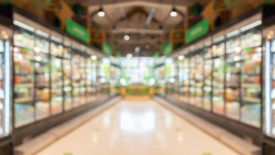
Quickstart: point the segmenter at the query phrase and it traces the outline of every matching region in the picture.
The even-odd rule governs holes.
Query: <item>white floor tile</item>
[[[38,153],[38,155],[236,155],[237,153],[210,136],[190,124],[169,111],[152,100],[136,101],[128,100],[124,100],[119,103],[78,128],[72,132]]]

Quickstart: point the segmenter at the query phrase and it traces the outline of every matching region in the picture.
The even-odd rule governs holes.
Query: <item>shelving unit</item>
[[[179,97],[183,102],[218,115],[217,117],[222,117],[251,127],[260,128],[261,126],[262,88],[261,84],[262,64],[262,52],[261,17],[262,17],[260,13],[253,15],[235,25],[231,25],[214,33],[207,37],[187,46],[181,50],[177,56],[184,55],[186,58],[177,63],[182,65],[185,61],[189,61],[188,66],[189,70],[178,72],[181,74],[188,75],[189,93],[183,94],[181,92]],[[185,88],[183,84],[181,84],[179,90],[184,90]]]
[[[82,105],[95,101],[96,97],[95,88],[101,89],[102,85],[98,85],[99,81],[95,81],[98,73],[96,67],[98,60],[92,60],[92,56],[95,57],[94,51],[78,42],[70,39],[57,32],[51,30],[20,15],[16,15],[17,19],[13,22],[15,26],[13,41],[14,43],[13,55],[14,71],[14,97],[13,101],[14,105],[14,116],[15,121],[14,127],[17,128],[26,126],[41,120],[46,119],[54,115],[61,114],[81,106]],[[107,91],[103,91],[102,95],[106,95]],[[89,84],[89,89],[86,88]],[[92,78],[87,79],[88,76]],[[23,22],[29,23],[28,25]]]

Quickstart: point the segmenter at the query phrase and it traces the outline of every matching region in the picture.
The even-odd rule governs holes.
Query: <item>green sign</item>
[[[163,51],[164,55],[166,55],[170,54],[173,50],[173,44],[169,42],[164,43],[161,47],[162,51]]]
[[[70,19],[67,19],[66,22],[66,31],[71,35],[77,38],[78,39],[83,41],[87,43],[90,43],[90,34],[88,30],[84,27]]]
[[[209,29],[209,20],[207,19],[205,19],[201,21],[189,29],[188,30],[186,33],[185,38],[186,43],[188,43],[195,40],[204,35],[208,33]]]
[[[105,42],[104,44],[103,42],[102,49],[105,54],[110,56],[111,54],[112,56],[113,49],[113,45],[109,42]]]

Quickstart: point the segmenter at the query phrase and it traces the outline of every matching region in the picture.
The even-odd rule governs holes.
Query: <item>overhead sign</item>
[[[161,47],[162,51],[164,54],[165,55],[166,55],[170,54],[173,50],[173,44],[169,42],[164,43]]]
[[[188,30],[186,33],[185,38],[186,43],[188,43],[195,40],[204,35],[208,33],[209,31],[209,20],[207,19],[205,19],[201,21],[189,29]]]
[[[67,19],[66,22],[66,31],[71,35],[74,37],[87,43],[90,43],[90,34],[88,30],[84,27],[70,19]]]
[[[113,47],[111,43],[109,42],[105,42],[104,44],[103,42],[102,49],[105,54],[110,56],[111,54],[112,56],[113,48]]]

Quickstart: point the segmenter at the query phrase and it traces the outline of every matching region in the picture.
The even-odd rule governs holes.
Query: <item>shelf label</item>
[[[192,27],[188,29],[186,33],[185,38],[186,43],[188,43],[195,40],[204,35],[208,33],[209,29],[209,20],[207,19],[205,19],[201,21]]]
[[[67,19],[66,22],[66,30],[68,33],[76,38],[81,40],[87,43],[90,43],[90,34],[88,30],[84,27],[70,19]]]

